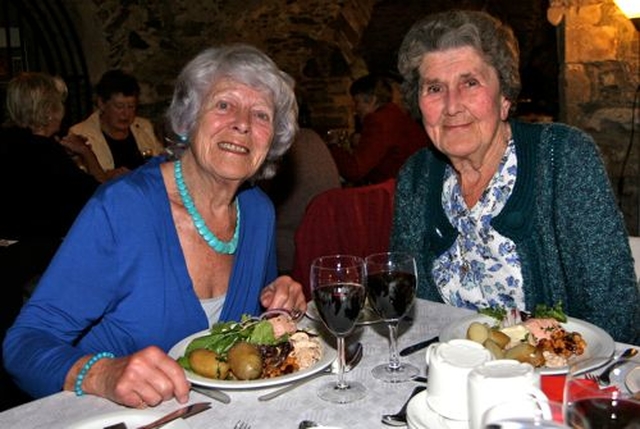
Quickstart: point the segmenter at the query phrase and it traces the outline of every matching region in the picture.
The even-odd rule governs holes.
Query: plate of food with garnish
[[[515,309],[491,308],[481,310],[476,314],[465,317],[446,327],[439,336],[443,342],[456,338],[466,338],[484,345],[496,359],[514,359],[532,364],[542,375],[565,374],[572,363],[591,357],[601,357],[612,356],[615,350],[615,342],[609,334],[599,327],[582,320],[566,316],[563,312],[561,302],[551,307],[541,304],[531,313]]]
[[[297,322],[284,313],[274,316],[257,318],[244,315],[240,321],[233,321],[216,323],[209,329],[188,336],[173,346],[168,354],[184,368],[188,380],[195,385],[221,389],[246,389],[265,388],[287,383],[310,376],[328,367],[335,359],[337,355],[335,349],[328,345],[317,332],[299,326]]]

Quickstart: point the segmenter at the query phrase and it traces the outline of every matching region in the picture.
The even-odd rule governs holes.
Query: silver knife
[[[428,340],[422,341],[402,349],[399,353],[400,356],[406,356],[423,349],[434,343],[439,342],[439,337],[437,336]]]
[[[212,388],[197,387],[192,385],[191,390],[192,390],[209,397],[225,404],[228,404],[232,401],[229,395],[222,391]]]
[[[155,429],[160,427],[170,422],[179,418],[186,418],[206,410],[211,407],[211,403],[207,402],[201,402],[192,404],[179,409],[161,418],[146,425],[138,427],[137,429]]]

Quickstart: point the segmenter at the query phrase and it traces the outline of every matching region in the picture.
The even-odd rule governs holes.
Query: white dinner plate
[[[365,325],[369,325],[378,323],[382,323],[383,321],[375,312],[369,305],[365,305],[360,313],[358,318],[356,324],[361,326]],[[315,321],[322,322],[316,306],[314,302],[312,301],[307,303],[307,307],[306,316],[311,319]]]
[[[68,429],[102,429],[107,426],[114,425],[121,422],[125,423],[128,428],[138,427],[152,422],[162,417],[164,413],[148,410],[123,410],[123,411],[101,414],[79,421],[71,425]],[[162,427],[168,429],[190,429],[191,427],[184,419],[178,419]]]
[[[187,379],[193,384],[201,386],[223,389],[246,389],[265,388],[287,383],[307,377],[320,371],[329,366],[335,359],[337,355],[336,351],[319,337],[317,337],[322,345],[323,355],[321,359],[309,368],[292,373],[273,378],[250,380],[219,380],[205,377],[189,371],[185,371]],[[196,338],[210,334],[208,329],[189,336],[174,345],[169,352],[170,357],[177,359],[183,355],[189,343]]]
[[[407,407],[407,423],[409,429],[468,429],[468,422],[461,420],[454,420],[448,419],[434,411],[427,403],[427,398],[428,392],[425,390],[412,398]]]
[[[612,337],[602,329],[588,322],[569,317],[567,322],[561,324],[567,331],[580,333],[586,343],[586,347],[585,352],[581,355],[570,359],[570,363],[578,360],[587,359],[591,357],[611,357],[615,350],[615,343]],[[473,322],[488,323],[490,326],[496,324],[496,319],[490,317],[482,314],[475,314],[458,320],[443,329],[439,335],[440,341],[445,342],[457,338],[466,338],[467,327]],[[568,366],[551,368],[545,367],[538,368],[541,375],[565,374],[568,370]],[[597,365],[592,368],[585,368],[585,370],[597,368]]]

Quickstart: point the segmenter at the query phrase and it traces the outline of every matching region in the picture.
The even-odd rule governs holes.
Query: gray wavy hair
[[[398,68],[404,80],[402,87],[403,97],[413,116],[421,118],[418,101],[421,84],[419,69],[423,58],[427,53],[468,46],[474,48],[497,73],[502,94],[511,102],[511,114],[515,110],[516,104],[521,88],[519,69],[519,46],[511,28],[486,12],[467,10],[450,10],[430,15],[415,23],[405,36],[398,53]]]
[[[203,107],[206,103],[212,86],[218,79],[227,77],[252,87],[267,91],[272,95],[275,108],[274,115],[274,137],[264,162],[260,168],[249,181],[252,182],[273,177],[280,159],[291,145],[298,131],[297,117],[298,108],[294,91],[294,80],[286,73],[278,68],[274,61],[257,48],[246,44],[232,44],[205,49],[186,65],[178,76],[172,100],[166,115],[170,131],[178,137],[178,141],[170,141],[179,145],[187,145],[197,123],[197,119]],[[180,152],[174,148],[171,152]]]

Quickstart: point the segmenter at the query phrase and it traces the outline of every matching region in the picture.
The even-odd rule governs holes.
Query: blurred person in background
[[[77,215],[101,182],[107,178],[85,139],[77,135],[70,134],[61,138],[57,136],[64,116],[67,87],[62,79],[44,73],[26,72],[15,77],[8,83],[6,97],[6,122],[0,130],[0,198],[3,202],[0,211],[0,274],[2,285],[2,310],[0,314],[0,339],[4,339],[5,333],[16,317],[25,299],[50,261]],[[29,399],[15,387],[3,369],[0,373],[0,383],[2,394],[0,409],[8,408]],[[71,155],[78,156],[87,167],[88,172],[81,170],[72,159]]]
[[[95,87],[97,108],[86,120],[72,126],[70,132],[84,136],[95,153],[101,165],[112,177],[134,169],[142,165],[149,158],[160,154],[163,150],[163,146],[157,138],[153,125],[148,119],[136,115],[140,93],[140,87],[135,77],[118,69],[106,71]]]
[[[353,82],[350,88],[350,94],[354,100],[356,114],[361,124],[360,132],[352,135],[349,149],[333,143],[329,146],[341,176],[349,184],[360,185],[380,183],[397,176],[399,169],[411,155],[428,144],[428,139],[423,127],[400,106],[393,101],[393,87],[388,78],[374,75],[366,75]]]

